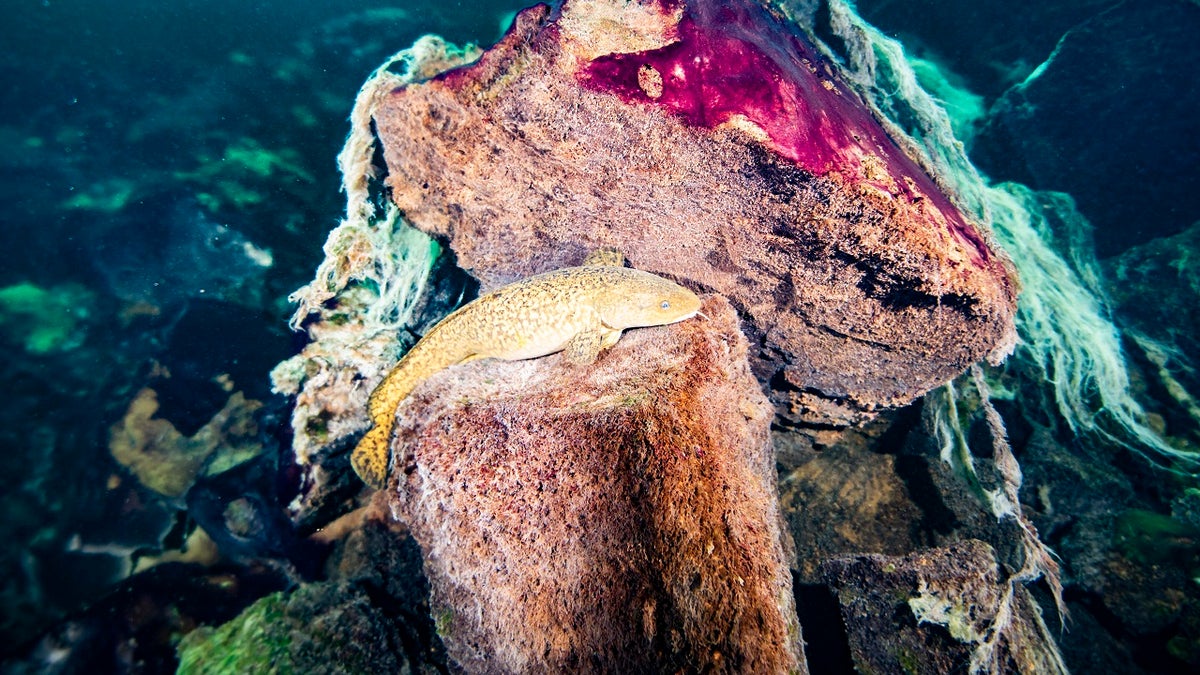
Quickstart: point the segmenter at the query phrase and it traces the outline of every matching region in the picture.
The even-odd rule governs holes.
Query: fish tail
[[[396,411],[401,402],[411,393],[416,386],[433,374],[463,359],[458,351],[450,352],[444,342],[434,339],[419,341],[384,378],[369,397],[368,413],[373,425],[358,443],[351,456],[351,464],[358,476],[368,485],[375,489],[381,489],[387,485],[391,439],[395,426]]]
[[[376,490],[385,488],[388,475],[388,467],[390,456],[389,443],[393,424],[373,426],[360,440],[351,455],[351,465],[355,472],[365,484]]]

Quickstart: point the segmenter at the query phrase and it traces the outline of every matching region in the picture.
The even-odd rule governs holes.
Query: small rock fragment
[[[864,555],[831,559],[822,565],[822,574],[837,594],[855,668],[861,672],[947,673],[952,672],[1065,673],[1055,645],[1041,619],[1038,608],[1023,585],[1003,579],[992,548],[979,540],[968,540],[943,548],[932,549],[904,556]]]

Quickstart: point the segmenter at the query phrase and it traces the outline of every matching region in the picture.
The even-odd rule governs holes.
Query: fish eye
[[[663,300],[660,305],[661,309],[665,310],[670,308],[670,302],[666,300]]]

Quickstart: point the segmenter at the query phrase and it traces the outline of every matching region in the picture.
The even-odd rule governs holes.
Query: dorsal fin
[[[603,247],[592,251],[582,262],[582,266],[600,266],[625,267],[625,257],[618,249],[611,247]]]

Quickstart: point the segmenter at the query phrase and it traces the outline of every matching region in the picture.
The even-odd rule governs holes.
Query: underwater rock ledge
[[[783,421],[821,425],[857,424],[882,408],[906,404],[983,358],[1002,359],[1014,345],[1015,280],[1009,263],[884,131],[861,101],[802,37],[799,29],[761,5],[704,0],[627,3],[608,0],[567,0],[556,11],[542,5],[521,12],[507,36],[472,65],[394,90],[375,112],[393,200],[413,226],[448,239],[460,263],[489,290],[517,279],[568,265],[595,248],[614,247],[625,253],[632,266],[726,295],[744,319],[755,375],[772,386],[770,394]]]
[[[982,541],[969,539],[948,546],[924,550],[905,556],[863,555],[834,557],[821,564],[821,574],[837,596],[855,668],[858,672],[985,673],[1048,673],[1066,672],[1032,595],[1023,585],[1005,579],[993,548]]]
[[[774,458],[769,437],[772,409],[751,374],[737,316],[725,299],[708,297],[701,317],[670,326],[633,330],[590,367],[575,366],[560,355],[520,362],[480,361],[437,374],[419,386],[398,410],[392,485],[383,494],[394,517],[408,526],[424,552],[433,615],[450,657],[467,672],[806,672],[776,491]]]

